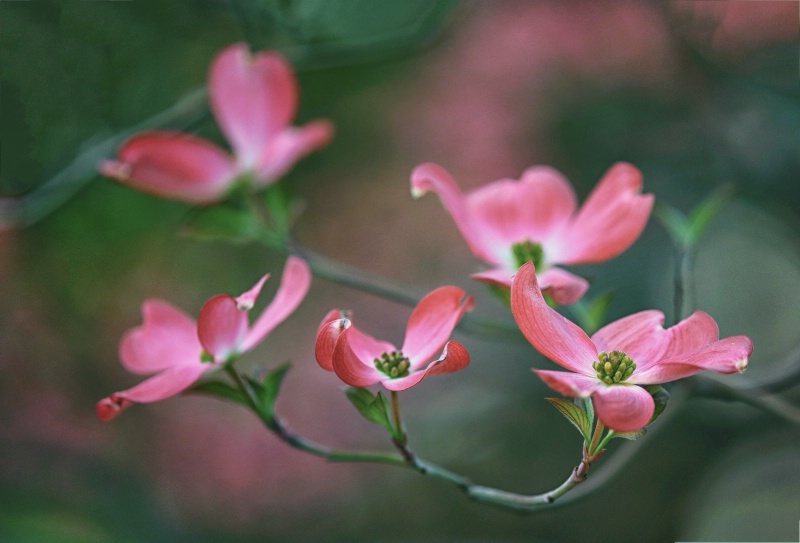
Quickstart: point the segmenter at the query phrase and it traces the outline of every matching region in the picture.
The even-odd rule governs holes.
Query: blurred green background
[[[0,205],[0,541],[12,543],[331,541],[364,542],[489,542],[796,541],[800,507],[800,434],[798,430],[800,343],[800,94],[798,87],[798,6],[796,2],[458,1],[320,0],[46,1],[0,2],[0,196]],[[117,344],[124,331],[139,323],[142,300],[161,296],[194,315],[213,293],[240,293],[265,271],[279,272],[283,260],[256,245],[201,241],[181,234],[190,208],[135,192],[95,175],[94,164],[111,155],[130,129],[166,111],[166,125],[197,132],[223,143],[198,91],[214,53],[237,40],[283,52],[297,68],[302,92],[299,119],[330,118],[338,130],[330,147],[302,161],[284,181],[305,203],[294,233],[301,243],[326,255],[410,286],[419,295],[443,284],[457,284],[477,296],[479,317],[512,323],[510,312],[466,276],[480,268],[436,198],[410,199],[408,175],[419,162],[438,161],[466,188],[519,173],[532,164],[550,164],[570,177],[582,199],[614,161],[627,160],[643,170],[646,190],[686,214],[720,185],[731,184],[736,192],[700,242],[694,267],[693,306],[715,316],[723,336],[747,334],[756,346],[748,373],[725,381],[740,387],[765,386],[791,407],[784,418],[738,402],[703,398],[701,386],[678,387],[665,417],[638,443],[613,443],[586,483],[603,482],[603,465],[628,456],[624,469],[588,495],[561,508],[524,516],[471,503],[451,486],[391,467],[329,464],[285,447],[245,411],[211,398],[188,396],[133,408],[108,426],[93,415],[96,400],[138,382],[118,363]],[[472,366],[456,375],[431,379],[402,395],[412,446],[420,455],[486,484],[536,494],[559,485],[580,458],[580,438],[542,398],[555,395],[530,373],[530,367],[551,367],[525,341],[503,341],[456,332],[472,354]],[[341,448],[390,449],[382,430],[361,420],[345,399],[336,376],[320,370],[312,356],[316,325],[330,307],[351,307],[367,332],[399,342],[410,309],[318,279],[302,307],[246,360],[267,367],[294,362],[277,407],[296,431]],[[664,228],[653,218],[639,242],[608,265],[575,268],[592,281],[590,299],[610,290],[615,295],[606,320],[651,307],[672,315],[673,248]]]

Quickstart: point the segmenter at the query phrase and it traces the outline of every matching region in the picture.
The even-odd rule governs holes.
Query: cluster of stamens
[[[374,358],[374,364],[377,369],[391,378],[397,378],[409,376],[410,363],[409,359],[403,355],[401,351],[393,351],[389,353],[383,353],[380,358]]]
[[[602,351],[598,354],[598,361],[593,363],[593,367],[597,373],[597,378],[609,385],[622,382],[628,379],[636,369],[636,365],[630,357],[623,352],[614,350],[610,354]]]
[[[544,257],[543,249],[541,244],[527,240],[522,242],[517,243],[512,246],[512,254],[517,266],[520,267],[528,262],[532,262],[537,269],[540,268],[543,263]]]

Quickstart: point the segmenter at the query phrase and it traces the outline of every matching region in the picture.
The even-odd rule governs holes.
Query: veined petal
[[[343,331],[351,325],[350,320],[345,317],[345,312],[335,309],[329,312],[323,319],[317,331],[315,347],[315,356],[317,361],[322,368],[328,371],[333,371],[333,355],[336,344]]]
[[[428,376],[455,372],[467,367],[470,359],[467,350],[459,343],[455,341],[450,341],[445,344],[443,352],[439,358],[429,363],[426,368],[412,373],[406,377],[394,379],[384,379],[381,383],[387,390],[396,391],[404,390],[413,386],[420,382]]]
[[[528,168],[519,180],[503,179],[482,186],[467,195],[467,207],[475,225],[483,239],[483,246],[491,245],[510,254],[511,247],[516,243],[527,241],[542,243],[559,232],[568,222],[576,208],[576,198],[570,183],[557,171],[544,165]]]
[[[247,169],[255,167],[261,154],[272,138],[287,126],[295,116],[297,104],[297,90],[294,74],[285,59],[276,53],[263,52],[252,56],[246,44],[237,43],[221,51],[214,59],[209,74],[209,98],[212,110],[223,132],[234,149],[240,167]]]
[[[392,344],[385,341],[378,340],[362,331],[354,326],[349,326],[348,341],[354,354],[366,364],[372,364],[375,358],[379,358],[383,353],[389,353],[399,350]]]
[[[631,383],[644,384],[658,384],[672,381],[693,375],[705,370],[713,371],[725,374],[740,373],[746,370],[753,348],[752,342],[747,336],[733,336],[703,346],[693,351],[674,358],[666,358],[642,372],[636,371],[629,380]]]
[[[303,259],[295,256],[290,256],[286,261],[280,285],[272,302],[267,306],[247,333],[241,346],[242,352],[247,351],[257,344],[278,325],[291,315],[304,299],[310,287],[312,276],[309,266]]]
[[[670,334],[663,328],[664,316],[662,312],[655,310],[647,310],[624,317],[601,328],[592,336],[592,340],[599,350],[609,353],[614,350],[622,351],[632,358],[637,366],[637,372],[642,371],[661,359],[669,344]]]
[[[445,286],[437,289],[428,294],[421,300],[412,313],[408,322],[402,352],[410,360],[412,372],[418,368],[438,352],[447,341],[455,327],[466,311],[470,311],[474,306],[474,299],[459,288],[451,286]]]
[[[430,191],[436,192],[445,208],[449,212],[458,228],[468,245],[475,255],[489,262],[496,263],[502,262],[495,257],[493,247],[485,243],[477,225],[467,206],[467,201],[454,180],[441,166],[433,163],[424,163],[413,170],[411,177],[411,192],[414,197],[418,198]]]
[[[545,270],[541,273],[537,277],[540,288],[543,292],[552,296],[554,301],[559,305],[569,305],[574,303],[581,299],[589,288],[589,282],[585,279],[560,268],[552,267]]]
[[[699,348],[719,340],[719,330],[717,324],[711,316],[699,310],[668,329],[669,343],[662,359],[673,359],[689,353]]]
[[[174,396],[187,389],[199,379],[205,372],[214,367],[210,364],[204,364],[199,361],[195,364],[174,367],[157,374],[129,389],[115,393],[97,403],[97,415],[104,421],[111,420],[132,403],[148,403],[162,400]]]
[[[216,362],[223,362],[231,355],[241,352],[240,348],[248,330],[248,312],[240,309],[237,304],[236,299],[229,295],[220,294],[209,299],[204,305],[199,314],[197,332],[198,338],[205,351],[214,356]]]
[[[537,370],[532,370],[550,387],[563,395],[572,397],[585,398],[589,397],[603,385],[596,377],[590,377],[585,375],[561,371],[543,370]]]
[[[596,390],[592,397],[596,414],[605,426],[617,432],[633,432],[645,427],[651,419],[655,408],[655,403],[651,395],[643,388],[633,385],[616,384],[609,386],[602,386]]]
[[[235,166],[228,154],[209,141],[179,132],[146,132],[130,139],[119,149],[119,160],[102,162],[99,169],[102,174],[140,190],[157,196],[194,203],[209,203],[222,199],[237,174]]]
[[[142,306],[143,324],[128,331],[121,340],[119,353],[122,364],[128,371],[137,374],[150,374],[170,367],[191,364],[199,362],[202,347],[197,338],[197,330],[195,322],[183,312],[161,300],[146,300]]]
[[[618,163],[611,167],[590,195],[566,231],[558,246],[557,254],[552,257],[554,262],[565,264],[585,264],[602,262],[618,255],[626,250],[642,233],[652,210],[654,199],[652,194],[640,194],[642,187],[642,174],[636,167],[626,163]]]
[[[587,335],[576,325],[549,307],[543,298],[538,285],[533,264],[528,263],[521,267],[514,279],[511,291],[511,306],[513,315],[520,329],[531,344],[545,356],[565,368],[587,376],[594,376],[593,361],[597,359],[598,351]]]
[[[373,339],[363,334],[359,334],[355,327],[351,326],[342,331],[334,349],[332,360],[333,370],[340,379],[351,386],[362,387],[374,385],[387,376],[375,368],[372,358],[362,359],[353,348],[350,338],[357,338],[363,341],[364,337]],[[362,345],[361,350],[363,355],[364,350]],[[377,356],[384,352],[388,351],[381,351]]]
[[[262,150],[254,166],[256,173],[258,186],[267,186],[280,178],[302,157],[329,144],[335,130],[329,121],[319,120],[307,124],[299,128],[289,127],[278,133]]]

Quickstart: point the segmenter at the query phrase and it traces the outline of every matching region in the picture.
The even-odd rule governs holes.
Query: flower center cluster
[[[628,379],[636,369],[636,365],[630,357],[623,352],[615,350],[610,353],[601,351],[598,356],[598,361],[593,363],[593,367],[597,373],[597,378],[609,385],[622,382]]]
[[[518,268],[521,267],[528,262],[533,262],[534,266],[538,271],[544,262],[544,253],[541,244],[525,240],[525,241],[517,243],[512,246],[512,253],[515,263]]]
[[[394,351],[389,353],[383,353],[380,358],[374,358],[374,364],[377,369],[391,378],[399,378],[409,376],[410,363],[409,359],[403,355],[401,351]]]

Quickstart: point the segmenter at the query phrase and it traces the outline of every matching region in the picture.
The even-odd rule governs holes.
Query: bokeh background
[[[247,0],[123,1],[38,0],[0,3],[0,157],[0,441],[0,540],[10,543],[332,541],[361,542],[489,542],[796,541],[800,507],[800,387],[800,93],[798,82],[798,6],[797,2],[639,1]],[[203,87],[209,62],[217,51],[236,40],[281,51],[296,65],[302,91],[299,121],[328,117],[338,130],[331,146],[300,163],[283,182],[305,202],[294,232],[300,243],[325,255],[400,283],[419,296],[442,284],[457,284],[477,296],[479,317],[512,324],[510,311],[466,276],[480,268],[435,196],[411,200],[407,178],[416,164],[434,160],[450,170],[465,189],[502,177],[516,177],[531,164],[549,164],[567,174],[582,199],[612,163],[625,159],[643,170],[646,190],[685,214],[722,185],[734,186],[734,196],[707,230],[698,248],[693,270],[693,306],[715,316],[723,336],[747,334],[756,345],[749,372],[725,381],[742,389],[767,388],[782,414],[709,396],[698,383],[675,388],[668,412],[638,443],[615,443],[589,476],[596,488],[562,507],[526,516],[475,504],[444,483],[389,466],[333,465],[290,449],[268,433],[249,412],[215,399],[193,395],[131,409],[112,424],[101,424],[93,414],[96,400],[138,382],[118,363],[117,346],[123,331],[138,324],[144,298],[163,297],[194,315],[208,297],[220,292],[239,293],[266,271],[279,272],[283,259],[255,244],[208,241],[185,235],[188,205],[151,198],[97,176],[94,169],[134,127],[161,122],[223,141],[197,91]],[[580,458],[580,437],[542,398],[554,395],[529,370],[550,365],[523,341],[456,332],[474,359],[467,371],[426,381],[401,397],[414,450],[481,483],[535,494],[559,485]],[[370,333],[400,342],[409,308],[317,278],[304,305],[245,361],[268,367],[293,362],[277,407],[295,431],[338,447],[390,450],[385,434],[359,417],[341,393],[341,383],[313,361],[313,338],[318,321],[332,307],[350,307]],[[606,321],[649,307],[672,313],[673,247],[664,227],[653,217],[639,242],[609,264],[575,269],[593,281],[589,297],[614,293]],[[626,463],[605,481],[616,456]]]

